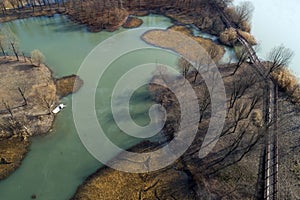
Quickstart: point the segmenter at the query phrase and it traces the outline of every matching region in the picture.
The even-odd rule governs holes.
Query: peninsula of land
[[[0,179],[6,178],[11,173],[19,166],[26,153],[29,149],[30,142],[30,138],[39,135],[47,134],[51,130],[55,117],[52,111],[59,103],[59,99],[69,94],[78,90],[83,83],[78,77],[74,75],[58,79],[54,78],[50,69],[44,64],[37,65],[33,64],[27,59],[18,61],[15,57],[7,56],[0,57],[0,95],[1,99],[0,108]]]

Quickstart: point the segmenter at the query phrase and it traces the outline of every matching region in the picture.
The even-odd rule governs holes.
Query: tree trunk
[[[195,76],[193,82],[194,84],[196,81],[197,77],[199,73],[198,69],[195,73]]]
[[[14,43],[10,43],[12,47],[14,53],[17,59],[17,61],[19,61],[19,57],[17,53],[16,49],[14,45]]]
[[[24,101],[24,106],[28,105],[27,104],[27,100],[24,94],[24,90],[23,90],[19,87],[18,86],[18,91],[19,91]]]
[[[23,58],[24,58],[24,62],[26,62],[26,58],[24,52],[22,52]]]
[[[3,55],[6,56],[6,54],[4,49],[1,43],[0,46],[0,47]]]

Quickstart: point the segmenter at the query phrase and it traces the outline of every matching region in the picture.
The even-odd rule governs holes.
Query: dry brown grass
[[[212,48],[218,54],[213,57],[215,62],[219,61],[223,56],[225,52],[224,48],[219,45],[215,44],[212,40],[200,37],[193,36],[190,31],[186,27],[182,26],[174,26],[166,30],[152,30],[145,33],[142,37],[143,40],[150,44],[175,51],[177,53],[184,56],[189,59],[195,61],[199,60],[199,56],[205,56],[200,53],[205,51],[209,53]]]
[[[183,14],[176,12],[169,12],[165,13],[166,16],[179,22],[183,24],[192,24],[193,22],[193,18],[192,20],[189,16],[188,18],[185,14]]]
[[[0,140],[0,159],[3,159],[8,163],[4,164],[0,164],[0,180],[5,178],[19,167],[23,158],[28,150],[29,144],[29,142],[23,141],[19,139],[21,138],[11,138],[13,139],[5,140]]]
[[[252,113],[251,117],[252,121],[253,124],[258,127],[261,127],[263,122],[262,114],[261,110],[254,110]]]
[[[220,41],[224,44],[229,46],[233,46],[234,45],[238,42],[237,37],[237,32],[251,45],[256,45],[257,43],[255,38],[249,33],[245,31],[243,31],[239,29],[237,30],[233,28],[228,28],[220,34]]]
[[[274,71],[272,74],[273,78],[276,80],[280,88],[282,88],[290,97],[293,102],[299,105],[300,105],[300,87],[299,82],[296,76],[292,74],[292,73],[289,69],[285,68],[282,68],[282,69]]]
[[[13,15],[8,15],[0,17],[0,23],[7,22],[19,19],[23,19],[31,17],[48,16],[53,16],[58,11],[51,9],[53,10],[48,10],[44,9],[46,10],[36,10],[35,12],[29,11],[31,12],[22,12],[16,13]]]
[[[108,5],[102,4],[103,3],[96,4],[92,1],[84,1],[82,2],[74,2],[78,4],[74,6],[71,2],[66,8],[66,13],[70,18],[72,20],[79,23],[87,25],[89,31],[94,32],[98,32],[102,30],[111,31],[115,31],[125,23],[129,15],[128,11],[123,8],[112,7]],[[80,7],[84,9],[75,9]]]
[[[231,46],[232,45],[236,42],[237,38],[237,34],[234,28],[228,28],[220,34],[220,40],[223,44]]]
[[[92,175],[80,186],[72,199],[75,200],[86,200],[84,199],[97,200],[101,199],[110,200],[121,200],[144,199],[170,199],[172,195],[179,199],[192,199],[194,193],[191,187],[191,182],[185,172],[181,170],[182,166],[178,160],[173,165],[158,171],[140,174],[134,173],[128,173],[108,168],[99,169],[97,172]],[[121,160],[113,160],[114,166],[126,166],[126,169],[133,169],[135,163],[129,161],[125,159]],[[137,152],[144,152],[147,146],[153,150],[151,146],[146,142],[143,144],[139,144],[130,150]],[[156,159],[151,157],[150,162],[157,162]],[[141,166],[145,163],[141,162]]]
[[[294,161],[291,171],[294,173],[298,180],[300,180],[300,160],[295,160],[297,161]]]
[[[0,143],[0,180],[6,177],[11,173],[19,166],[25,154],[28,150],[29,142],[27,142],[27,137],[48,133],[52,126],[54,119],[54,115],[50,112],[58,103],[57,89],[51,72],[48,67],[42,64],[38,67],[33,65],[28,61],[29,59],[17,61],[14,57],[5,57],[0,57]],[[71,76],[61,79],[59,89],[63,88],[62,95],[76,91],[80,88],[82,81],[75,76]],[[18,88],[22,91],[28,103],[24,100]],[[78,84],[74,86],[75,79],[79,79]],[[9,114],[9,109],[13,113]]]
[[[60,97],[64,97],[72,93],[74,93],[78,91],[81,87],[83,84],[83,80],[81,80],[78,76],[74,75],[69,76],[63,77],[61,78],[56,80],[55,82],[57,91],[57,95]]]
[[[251,45],[256,45],[257,43],[256,38],[255,40],[254,36],[247,32],[246,31],[238,30],[238,33]]]
[[[24,62],[16,61],[14,57],[0,57],[0,85],[2,86],[0,89],[0,111],[0,157],[5,163],[0,164],[0,180],[6,177],[11,173],[19,166],[25,154],[28,150],[29,142],[27,142],[27,138],[33,135],[44,134],[48,132],[52,126],[54,115],[47,115],[50,111],[46,104],[53,105],[57,102],[56,89],[53,80],[51,71],[43,64],[39,67],[35,67],[28,61]],[[27,101],[27,105],[18,89],[19,88],[22,90]],[[9,114],[7,106],[9,107],[13,115]]]
[[[18,90],[18,87],[23,90],[28,103],[28,105],[22,109],[24,112],[28,112],[32,114],[39,114],[49,112],[46,110],[45,112],[45,104],[44,99],[52,103],[57,102],[56,89],[55,85],[53,80],[52,73],[49,68],[42,64],[39,68],[31,64],[28,60],[25,63],[21,58],[20,62],[16,61],[14,57],[0,57],[0,85],[3,85],[0,89],[1,98],[0,100],[8,103],[11,108],[20,106],[24,103],[23,99]],[[0,106],[0,110],[6,109],[1,101]]]
[[[142,25],[143,24],[143,20],[135,17],[128,17],[127,21],[122,25],[124,28],[136,28]]]

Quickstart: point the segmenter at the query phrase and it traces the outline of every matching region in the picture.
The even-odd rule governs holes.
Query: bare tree
[[[186,77],[188,74],[188,73],[192,67],[192,64],[184,58],[182,57],[180,58],[179,58],[178,62],[178,66],[183,76],[186,78]]]
[[[12,51],[16,57],[19,62],[18,49],[18,40],[16,35],[12,32],[10,28],[5,28],[3,31],[6,37],[6,39],[9,44]]]
[[[211,59],[214,60],[218,57],[219,53],[219,49],[218,46],[213,44],[212,46],[211,44],[207,50],[208,54],[209,54]]]
[[[270,52],[268,56],[268,60],[271,62],[268,67],[268,74],[272,73],[272,72],[285,67],[289,64],[294,55],[293,51],[291,49],[287,48],[282,45],[273,48]]]
[[[253,86],[256,81],[257,80],[255,75],[249,75],[245,74],[245,76],[242,75],[236,78],[233,83],[232,91],[230,97],[229,103],[229,107],[228,110],[229,110],[234,107],[234,105],[238,99],[240,99],[246,92],[251,86]]]
[[[45,60],[45,56],[38,50],[36,49],[32,51],[31,54],[31,58],[34,64],[35,63],[38,65],[36,66],[40,66]]]
[[[22,0],[18,0],[18,8],[22,8],[23,9],[24,8],[23,1]]]
[[[31,7],[32,5],[33,13],[35,10],[36,4],[35,0],[29,0]]]
[[[211,104],[211,100],[209,92],[207,86],[205,84],[201,84],[201,89],[198,90],[202,92],[201,93],[199,99],[199,106],[200,118],[199,122],[201,123],[205,115],[205,114],[209,108]]]
[[[212,1],[208,1],[214,4],[217,4],[220,8],[224,8],[231,4],[233,1],[234,0],[210,0]]]
[[[0,48],[3,55],[6,56],[5,48],[6,46],[6,41],[7,43],[5,35],[0,31]]]
[[[16,9],[18,5],[18,1],[16,0],[9,0],[9,2],[13,8],[14,9]]]
[[[20,88],[22,87],[18,87],[18,90],[22,97],[24,101],[24,106],[28,105],[27,104],[27,100],[25,96],[25,92],[26,88],[24,85],[24,87]]]
[[[43,95],[42,99],[43,99],[45,109],[46,107],[48,111],[47,115],[48,114],[51,114],[51,108],[54,102],[49,98],[48,99],[46,95]]]
[[[210,69],[208,69],[211,64],[212,64],[212,60],[210,56],[208,55],[200,55],[198,59],[196,61],[195,66],[194,64],[195,71],[193,83],[195,83],[199,74],[200,74],[200,71],[204,73],[205,72],[209,70]]]
[[[24,52],[22,52],[22,57],[23,55],[24,62],[26,62],[26,57]]]
[[[13,120],[14,116],[12,110],[8,102],[7,102],[3,100],[2,101],[2,102],[5,108],[10,114],[10,115]]]
[[[244,1],[235,7],[236,16],[236,20],[237,24],[241,24],[243,22],[247,22],[249,23],[251,19],[254,9],[254,8],[253,4],[249,1]]]
[[[5,15],[6,11],[6,7],[5,2],[4,0],[0,0],[0,7],[1,5],[3,15]]]
[[[238,46],[234,48],[238,62],[237,61],[236,66],[232,74],[230,75],[235,75],[235,74],[237,71],[248,58],[249,54],[248,56],[248,52],[247,49],[243,46]]]

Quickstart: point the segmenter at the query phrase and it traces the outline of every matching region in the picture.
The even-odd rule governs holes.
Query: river
[[[0,182],[0,199],[11,200],[22,200],[30,199],[33,194],[37,196],[37,199],[46,200],[63,200],[68,199],[74,194],[76,189],[86,178],[102,165],[90,155],[82,144],[77,134],[73,120],[72,109],[72,98],[69,96],[60,100],[68,106],[58,115],[53,128],[49,135],[37,137],[33,138],[30,150],[23,161],[21,167],[8,178]],[[89,33],[84,26],[77,25],[68,20],[65,16],[60,15],[56,15],[52,18],[44,17],[33,18],[18,20],[3,24],[3,26],[9,26],[19,39],[19,47],[21,51],[30,52],[35,48],[41,50],[45,56],[47,65],[51,67],[55,76],[58,77],[76,73],[84,59],[92,49],[102,41],[113,35],[125,31],[122,28],[114,33],[105,32],[95,33]],[[106,133],[112,141],[121,146],[127,148],[141,141],[122,133],[116,126],[111,117],[110,113],[109,104],[110,94],[114,85],[114,77],[120,76],[124,71],[118,69],[122,63],[126,63],[129,68],[144,63],[154,63],[157,61],[174,67],[178,59],[174,54],[161,50],[145,49],[140,51],[128,53],[128,55],[124,55],[111,64],[110,71],[101,82],[101,88],[97,89],[96,102],[96,110],[98,118],[102,123]],[[139,89],[132,98],[131,114],[134,120],[140,124],[147,124],[149,121],[148,110],[153,103],[145,87]],[[143,27],[158,27],[165,28],[172,25],[171,20],[163,16],[151,15],[146,17],[141,17],[144,21]],[[141,40],[137,36],[135,40]]]
[[[76,131],[73,120],[71,106],[71,95],[60,100],[69,106],[59,114],[55,122],[53,129],[49,135],[34,138],[30,150],[19,169],[8,178],[0,182],[0,198],[7,200],[21,200],[31,199],[31,195],[36,195],[38,199],[51,200],[60,200],[69,199],[74,193],[78,185],[82,183],[84,179],[102,165],[89,154],[81,143]],[[3,25],[9,26],[18,37],[20,42],[20,49],[25,52],[29,52],[36,48],[42,51],[46,58],[46,62],[51,68],[56,77],[72,74],[76,73],[83,60],[96,45],[113,35],[125,30],[121,29],[113,33],[106,32],[94,33],[89,33],[85,27],[72,23],[65,17],[61,15],[56,15],[52,18],[42,17],[17,20]],[[266,54],[273,46],[283,44],[296,52],[290,67],[299,77],[300,69],[295,63],[300,63],[300,47],[296,41],[300,41],[299,25],[296,21],[299,17],[296,8],[299,3],[294,0],[285,1],[273,0],[262,1],[252,0],[255,7],[252,32],[261,44],[261,50],[258,55],[266,59]],[[103,95],[103,91],[99,90],[96,107],[99,121],[106,120],[105,126],[113,141],[124,147],[131,146],[139,141],[120,133],[112,121],[105,117],[109,116],[110,111],[107,111],[108,94]],[[133,66],[143,62],[154,62],[158,61],[170,65],[175,65],[177,58],[173,54],[157,50],[144,50],[129,55],[113,63],[112,69],[117,69],[117,65],[124,62],[131,63]],[[136,94],[137,98],[131,102],[135,105],[131,109],[133,118],[142,124],[146,124],[149,120],[147,112],[152,103],[150,96],[141,88],[140,94]],[[152,15],[141,18],[145,21],[142,27],[158,27],[165,28],[172,25],[171,20],[163,16]],[[108,75],[102,84],[107,84],[110,89],[114,86]],[[113,70],[115,76],[121,71]]]

